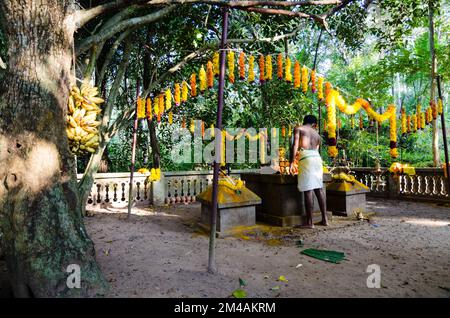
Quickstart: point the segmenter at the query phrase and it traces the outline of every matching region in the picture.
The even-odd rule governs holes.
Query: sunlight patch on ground
[[[405,223],[422,226],[435,227],[441,227],[450,225],[450,221],[442,221],[427,219],[413,219],[405,221]]]

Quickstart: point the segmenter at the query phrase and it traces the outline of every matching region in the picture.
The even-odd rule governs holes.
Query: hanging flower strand
[[[308,70],[305,65],[304,67],[303,65],[302,70],[302,80],[301,78],[302,86],[302,92],[306,94],[308,90]]]
[[[268,81],[272,80],[273,76],[272,58],[271,54],[266,56],[265,66],[266,70],[264,71],[266,72],[265,79]]]
[[[289,57],[286,58],[285,67],[285,80],[288,82],[292,82],[291,65],[291,61]]]
[[[219,74],[219,63],[220,57],[218,52],[215,52],[213,56],[213,72],[214,76],[218,76]]]
[[[178,106],[180,105],[181,99],[181,93],[180,84],[178,83],[175,84],[174,93],[174,97],[175,105]]]
[[[279,80],[282,80],[283,78],[283,58],[281,53],[279,53],[277,59],[277,76]]]
[[[254,66],[254,56],[251,55],[249,58],[248,76],[248,81],[249,83],[253,83],[255,79]]]
[[[213,88],[214,84],[214,80],[213,63],[210,61],[208,61],[207,66],[207,71],[206,69],[207,77],[207,83],[208,89],[209,89]]]
[[[188,85],[186,81],[183,81],[182,83],[181,102],[184,103],[187,101],[188,97]]]
[[[235,55],[233,51],[229,51],[227,56],[228,66],[228,78],[230,82],[230,83],[234,84],[235,80]]]
[[[191,90],[191,97],[195,97],[197,96],[196,81],[196,75],[194,72],[191,76],[190,80]]]
[[[207,85],[206,72],[203,66],[203,64],[199,72],[199,80],[200,84],[199,86],[201,94],[202,94],[206,91]]]
[[[323,85],[324,79],[323,77],[319,77],[318,80],[318,98],[319,100],[323,100],[324,98]]]
[[[265,81],[265,60],[264,55],[260,55],[259,60],[259,64],[260,74],[259,78],[260,84],[263,84]]]
[[[315,93],[317,89],[316,88],[316,72],[317,71],[313,70],[311,72],[311,90],[314,94]]]
[[[294,88],[297,89],[299,88],[301,84],[300,64],[297,60],[294,65]]]
[[[239,76],[240,80],[244,80],[245,78],[245,53],[243,52],[241,52],[239,56]]]

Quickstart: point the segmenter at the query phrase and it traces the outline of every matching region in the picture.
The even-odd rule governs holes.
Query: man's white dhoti
[[[317,189],[323,187],[323,169],[322,160],[318,151],[314,150],[302,150],[300,153],[300,157],[298,163],[298,190],[301,192]]]

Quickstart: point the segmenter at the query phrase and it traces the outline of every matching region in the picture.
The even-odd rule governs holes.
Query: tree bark
[[[78,197],[74,157],[70,152],[65,131],[67,102],[71,77],[73,37],[75,27],[67,17],[74,5],[73,1],[43,0],[5,0],[0,2],[0,10],[5,23],[5,33],[9,44],[8,53],[9,57],[7,73],[0,85],[0,199],[0,230],[3,235],[2,245],[15,297],[54,297],[93,296],[106,292],[107,285],[96,262],[94,246],[87,234],[80,214],[82,203]],[[79,265],[81,272],[81,288],[69,288],[67,284],[67,266],[73,264]]]
[[[434,38],[434,14],[433,1],[429,0],[429,35],[430,47],[431,63],[431,67],[430,82],[431,80],[430,89],[430,101],[435,102],[436,93],[436,84],[435,80],[436,76],[436,56]],[[433,162],[435,167],[441,166],[440,165],[439,137],[438,120],[432,120],[432,134],[433,135],[432,142]]]

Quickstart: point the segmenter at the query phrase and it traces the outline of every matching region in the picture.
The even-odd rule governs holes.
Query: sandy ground
[[[335,218],[330,228],[318,227],[314,230],[284,229],[261,226],[242,229],[232,237],[217,240],[217,254],[218,274],[208,274],[206,270],[208,257],[208,238],[196,225],[201,211],[198,204],[156,209],[136,209],[130,221],[125,219],[125,214],[97,212],[86,220],[88,230],[96,245],[98,260],[111,287],[108,297],[229,297],[233,291],[239,287],[239,277],[248,283],[244,288],[249,297],[450,297],[450,208],[431,204],[411,202],[381,201],[369,201],[367,211],[376,213],[370,222]],[[339,264],[328,263],[298,253],[304,248],[314,248],[341,251],[345,253],[347,259]],[[381,269],[381,289],[367,288],[367,267],[371,264],[378,264]],[[288,281],[283,283],[277,280],[282,274]],[[296,243],[300,238],[305,245],[299,248]]]

